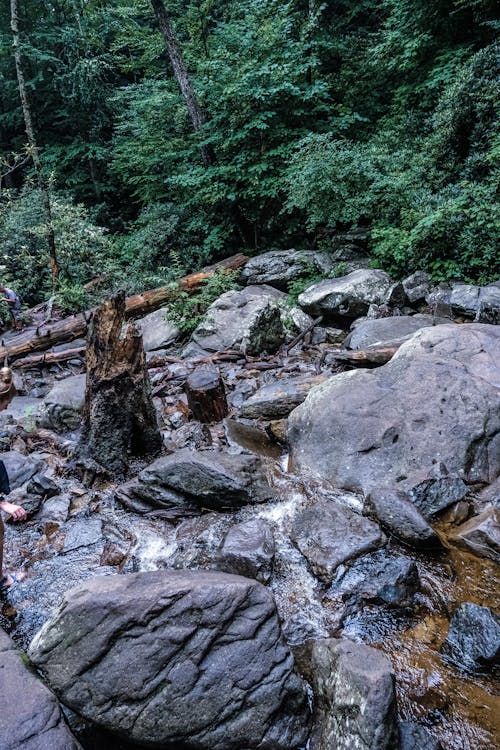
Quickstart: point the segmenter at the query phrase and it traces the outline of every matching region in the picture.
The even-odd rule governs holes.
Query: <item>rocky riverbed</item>
[[[0,646],[10,656],[3,674],[13,703],[11,723],[1,725],[6,748],[78,747],[88,749],[142,747],[236,750],[310,748],[492,750],[499,738],[497,683],[500,643],[497,597],[498,588],[500,467],[500,287],[434,286],[423,273],[396,284],[384,272],[359,269],[340,279],[326,279],[305,290],[294,309],[281,289],[305,269],[293,256],[274,253],[251,260],[243,274],[248,286],[221,296],[188,343],[159,312],[142,320],[154,400],[164,445],[163,455],[131,465],[129,477],[119,481],[90,462],[78,466],[73,460],[84,400],[84,360],[16,372],[18,394],[1,413],[3,458],[11,478],[12,500],[28,507],[30,520],[21,525],[7,524],[5,557],[8,569],[24,569],[27,577],[8,592],[2,608],[2,625],[8,634]],[[202,367],[220,371],[231,411],[222,423],[202,424],[191,419],[184,387],[189,372]],[[61,715],[52,695],[35,688],[12,642],[24,650],[63,706]],[[385,365],[359,368],[345,354],[370,351],[393,348]],[[16,688],[30,694],[21,729],[14,705]]]

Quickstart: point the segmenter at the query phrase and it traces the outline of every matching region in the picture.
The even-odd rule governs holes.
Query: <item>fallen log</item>
[[[11,365],[15,369],[29,369],[37,367],[41,367],[48,365],[55,364],[73,359],[83,358],[86,353],[86,346],[81,346],[58,352],[46,352],[39,354],[33,354],[17,360]]]
[[[0,359],[8,358],[10,362],[23,356],[31,353],[45,350],[55,345],[68,342],[86,335],[89,323],[95,310],[91,309],[52,323],[47,323],[36,328],[34,333],[29,330],[12,338],[6,345],[3,340],[0,349]],[[237,254],[208,267],[197,273],[186,276],[178,280],[175,285],[171,284],[139,294],[128,297],[125,301],[125,317],[134,317],[156,310],[169,300],[174,298],[179,292],[196,293],[204,281],[218,271],[238,270],[244,266],[248,259],[244,254]]]
[[[400,344],[389,346],[376,346],[362,350],[356,350],[339,352],[334,355],[336,360],[357,367],[374,367],[386,364],[394,355],[399,348]]]

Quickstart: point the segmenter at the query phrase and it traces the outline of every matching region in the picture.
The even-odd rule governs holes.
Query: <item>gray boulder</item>
[[[327,379],[328,375],[306,375],[276,380],[261,387],[238,408],[238,416],[251,419],[279,419],[287,416],[297,406],[304,401],[310,390]]]
[[[385,272],[378,270],[361,269],[352,272],[346,276],[335,279],[329,279],[315,283],[306,289],[299,297],[298,301],[300,306],[311,315],[338,316],[350,318],[356,318],[366,314],[371,303],[380,305],[386,302],[389,291],[392,285],[391,279]]]
[[[480,557],[490,558],[500,564],[500,509],[491,507],[486,509],[480,514],[473,517],[455,529],[449,538],[456,545],[467,550]]]
[[[426,299],[433,308],[448,304],[453,314],[462,317],[473,319],[477,322],[496,324],[500,323],[500,286],[496,283],[481,287],[479,286],[460,283],[455,283],[447,287],[439,287],[432,291]]]
[[[180,333],[178,328],[166,318],[166,313],[165,309],[159,309],[136,321],[138,327],[142,334],[144,350],[147,352],[165,348],[174,342],[178,337]]]
[[[433,548],[442,546],[439,537],[412,502],[408,494],[398,490],[383,488],[374,488],[365,499],[364,512],[375,517],[384,529],[395,536],[407,545],[417,548]]]
[[[43,401],[37,398],[25,396],[15,396],[5,409],[0,412],[0,425],[15,424],[21,424],[25,430],[29,431],[35,428],[38,420],[43,409]]]
[[[438,324],[450,323],[448,319],[441,318],[437,320],[430,315],[417,314],[410,316],[403,315],[383,318],[365,320],[355,324],[354,328],[343,342],[343,347],[355,350],[363,349],[375,345],[387,344],[395,342],[401,343],[409,338],[418,330]]]
[[[465,602],[460,605],[453,615],[447,636],[441,647],[442,653],[448,656],[457,666],[469,669],[478,668],[490,664],[500,664],[500,622],[490,609],[476,604]]]
[[[285,750],[302,747],[307,737],[309,712],[305,685],[294,671],[294,660],[282,637],[273,599],[265,587],[254,581],[222,573],[191,571],[157,571],[145,573],[95,578],[68,593],[59,609],[34,638],[29,653],[64,703],[89,720],[134,743],[153,748],[184,746],[199,750],[238,750],[258,747]]]
[[[285,290],[290,282],[314,273],[326,275],[332,268],[333,263],[330,255],[315,251],[301,251],[292,249],[267,252],[250,259],[242,271],[241,278],[247,284],[267,284]]]
[[[400,750],[443,750],[440,742],[427,728],[412,721],[404,721],[399,723],[400,741]]]
[[[430,472],[437,464],[444,463],[450,476],[459,476],[470,482],[492,482],[500,472],[500,327],[480,324],[459,325],[449,324],[421,330],[401,346],[389,363],[374,370],[356,370],[337,375],[311,390],[305,401],[290,414],[288,434],[294,468],[344,488],[368,491],[376,487],[396,487],[404,481],[407,492],[413,477],[420,483],[423,471]]]
[[[347,640],[325,639],[313,642],[309,648],[309,663],[305,669],[305,676],[311,682],[315,697],[315,708],[309,750],[389,750],[395,746],[397,736],[394,674],[389,659],[379,651],[368,646]]]
[[[432,287],[432,282],[430,276],[425,272],[419,270],[402,280],[402,284],[408,303],[411,305],[425,301],[425,299],[429,294]]]
[[[44,468],[44,462],[40,459],[35,458],[31,456],[26,456],[16,451],[1,452],[1,459],[4,463],[9,478],[10,490],[18,489]]]
[[[55,383],[53,387],[44,399],[45,405],[45,411],[40,420],[42,426],[57,432],[63,432],[73,430],[81,425],[85,397],[86,377],[85,373],[71,376]]]
[[[212,352],[232,349],[251,355],[257,355],[263,352],[271,353],[277,350],[285,339],[285,331],[281,318],[281,310],[273,288],[263,286],[249,286],[240,291],[229,291],[220,296],[208,309],[204,320],[193,333],[191,343],[184,349],[183,356],[190,357],[203,352]]]
[[[275,543],[271,527],[263,519],[255,519],[244,523],[236,524],[228,531],[218,555],[217,562],[218,569],[231,573],[237,574],[266,583],[269,582],[275,550]]]
[[[264,462],[259,457],[248,454],[230,454],[214,451],[192,451],[188,449],[181,449],[173,454],[159,458],[138,474],[137,480],[122,487],[122,492],[117,494],[118,499],[123,500],[123,492],[156,507],[173,507],[187,503],[217,510],[240,507],[247,504],[264,502],[276,498],[266,479]]]
[[[320,500],[313,505],[300,511],[294,519],[291,532],[291,539],[308,561],[314,574],[325,583],[331,583],[336,568],[341,564],[364,553],[375,549],[385,543],[385,538],[380,529],[375,523],[345,507],[326,500]]]
[[[432,518],[447,508],[463,499],[469,490],[460,476],[449,474],[444,464],[437,464],[428,472],[416,472],[408,482],[400,482],[403,490],[407,485],[408,493],[412,502],[417,506],[426,519]]]
[[[0,693],[2,700],[0,715],[0,747],[4,750],[78,750],[80,746],[66,725],[56,697],[30,669],[25,662],[24,655],[19,651],[6,633],[0,629]]]

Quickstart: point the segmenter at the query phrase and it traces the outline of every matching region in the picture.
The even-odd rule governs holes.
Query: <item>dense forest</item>
[[[90,303],[83,284],[104,274],[108,288],[120,286],[131,292],[165,283],[199,266],[241,250],[248,254],[286,247],[330,249],[334,234],[357,226],[368,229],[372,263],[399,277],[421,267],[438,279],[456,278],[483,283],[499,274],[497,201],[500,145],[495,118],[499,97],[499,51],[495,41],[498,28],[492,0],[339,0],[334,3],[306,0],[12,0],[0,7],[0,250],[3,265],[2,280],[21,293],[26,303],[34,304],[56,291],[67,310]],[[49,262],[51,254],[57,259],[57,275]]]

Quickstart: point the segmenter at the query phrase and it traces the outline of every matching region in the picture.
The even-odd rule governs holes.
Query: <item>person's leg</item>
[[[0,514],[0,581],[2,580],[3,576],[3,551],[4,531],[4,527],[3,520]]]

